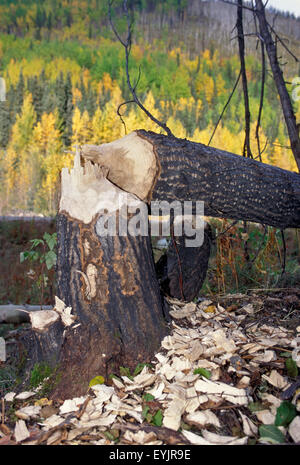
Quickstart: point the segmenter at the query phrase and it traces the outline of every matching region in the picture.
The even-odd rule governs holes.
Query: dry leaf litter
[[[256,312],[252,303],[240,307],[226,308],[209,300],[184,305],[176,300],[171,300],[171,333],[162,340],[160,352],[155,355],[151,368],[146,365],[138,375],[131,379],[126,376],[112,377],[111,385],[97,384],[91,387],[85,396],[69,399],[59,404],[47,399],[37,399],[37,391],[28,391],[17,394],[8,392],[2,401],[2,421],[0,427],[0,444],[94,444],[98,445],[115,444],[143,444],[152,445],[175,444],[215,445],[242,445],[252,443],[269,443],[258,435],[258,426],[274,424],[276,412],[283,399],[289,399],[300,413],[299,391],[300,382],[293,382],[286,376],[284,353],[288,352],[300,368],[300,326],[295,329],[258,323],[255,319],[244,325],[245,319]],[[299,413],[287,427],[278,427],[288,443],[300,443],[300,415]],[[13,427],[5,424],[5,406],[17,401],[18,407],[14,414],[18,419]],[[159,424],[148,421],[146,412],[159,412],[163,415]],[[66,319],[71,320],[70,312],[67,308]],[[61,313],[66,309],[62,307],[58,309]]]

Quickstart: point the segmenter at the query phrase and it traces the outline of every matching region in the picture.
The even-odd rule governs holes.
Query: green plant
[[[30,388],[36,388],[47,378],[51,375],[53,371],[49,365],[43,362],[39,363],[36,363],[31,373],[30,380]]]
[[[53,390],[54,386],[60,381],[61,377],[61,373],[59,370],[59,365],[54,367],[46,362],[41,362],[35,364],[31,372],[29,383],[29,389],[37,389],[37,396],[42,398],[43,397],[48,397],[49,393]]]
[[[46,287],[48,282],[48,277],[46,273],[46,268],[49,272],[56,264],[57,256],[55,249],[57,242],[57,233],[50,234],[45,232],[42,239],[34,239],[30,241],[32,244],[29,250],[20,253],[20,262],[22,263],[26,260],[39,263],[40,265],[37,281],[37,284],[41,292],[41,306],[43,301],[45,285]]]

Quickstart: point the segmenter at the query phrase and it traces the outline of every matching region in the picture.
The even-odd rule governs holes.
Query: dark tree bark
[[[205,216],[234,219],[261,223],[282,229],[300,227],[300,177],[298,173],[292,172],[198,143],[140,130],[121,139],[117,142],[98,146],[86,145],[82,147],[83,157],[108,167],[109,171],[108,179],[126,191],[132,192],[145,201],[165,200],[171,202],[175,200],[184,201],[203,201]],[[143,153],[140,148],[137,152],[129,143],[130,137],[135,137],[145,142],[145,149],[153,152],[157,166],[153,171],[153,175],[148,176],[149,168],[145,167],[143,175],[135,175],[137,170],[133,162],[135,155],[138,163],[143,164]],[[135,177],[139,190],[129,181]],[[127,172],[126,178],[120,174]]]
[[[274,79],[280,99],[283,112],[290,140],[291,146],[299,171],[300,171],[300,145],[299,132],[297,128],[296,120],[292,105],[291,100],[286,87],[282,71],[278,62],[276,45],[273,40],[265,14],[265,7],[262,0],[256,0],[256,9],[255,11],[259,22],[260,34],[264,42],[268,56]]]
[[[81,325],[74,329],[68,329],[59,359],[64,376],[53,394],[58,397],[74,396],[87,389],[89,380],[98,374],[107,378],[110,373],[118,373],[118,367],[122,365],[134,369],[138,363],[150,362],[153,355],[159,348],[161,339],[168,333],[164,316],[164,307],[155,273],[150,238],[141,236],[137,237],[131,236],[98,237],[97,222],[101,216],[97,215],[90,224],[85,224],[62,212],[58,216],[58,257],[57,270],[58,295],[67,306],[71,306]]]
[[[181,236],[172,236],[169,246],[165,254],[162,255],[156,264],[156,269],[161,288],[165,294],[173,298],[183,301],[191,301],[198,296],[200,290],[206,277],[211,247],[212,238],[212,231],[210,225],[206,223],[204,231],[204,237],[203,244],[199,247],[187,247],[185,242],[187,238],[184,234]]]

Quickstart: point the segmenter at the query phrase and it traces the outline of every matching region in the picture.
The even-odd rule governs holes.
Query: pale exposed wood
[[[115,185],[106,178],[108,174],[109,166],[101,167],[103,166],[93,164],[87,160],[82,167],[80,163],[80,154],[77,150],[75,157],[73,169],[63,168],[61,179],[61,197],[59,211],[68,213],[70,217],[81,221],[88,225],[98,213],[112,213],[117,211],[121,211],[123,206],[135,209],[142,205],[142,201],[133,194],[129,194]]]
[[[27,312],[40,311],[42,307],[38,305],[20,305],[8,304],[6,305],[0,305],[0,323],[20,323],[29,321],[29,314],[24,312],[24,310],[29,311]],[[50,310],[54,307],[50,306],[42,306],[43,310]]]
[[[147,200],[160,170],[159,164],[154,152],[152,144],[138,136],[135,131],[130,134],[118,140],[98,146],[94,145],[82,145],[82,153],[85,159],[95,161],[98,165],[108,167],[108,173],[107,177],[110,181],[118,186],[125,191],[133,193],[142,200]]]

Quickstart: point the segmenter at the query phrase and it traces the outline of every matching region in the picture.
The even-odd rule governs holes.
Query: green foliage
[[[211,375],[211,372],[208,370],[204,368],[196,368],[193,373],[196,374],[198,374],[208,379],[210,379]]]
[[[143,396],[143,398],[145,402],[149,402],[153,400],[154,400],[154,396],[152,394],[148,393],[144,393]]]
[[[53,371],[49,365],[43,362],[35,364],[30,377],[30,388],[37,388],[41,383],[42,385],[43,381],[51,375]]]
[[[275,426],[288,426],[295,417],[297,414],[296,406],[289,402],[285,401],[281,403],[281,405],[277,408],[275,422]]]
[[[292,358],[288,358],[285,362],[285,364],[287,371],[288,376],[289,376],[292,378],[296,378],[298,374],[298,368],[296,363]]]
[[[260,425],[259,428],[260,439],[266,442],[273,444],[281,444],[285,442],[285,438],[283,434],[278,428],[277,426],[273,425]]]
[[[48,270],[52,269],[56,264],[57,257],[56,253],[54,249],[56,245],[57,241],[57,233],[50,234],[45,231],[43,239],[34,239],[30,241],[32,243],[31,247],[29,251],[25,251],[20,253],[20,263],[24,262],[25,260],[34,261],[38,261],[42,264],[45,263]],[[38,250],[40,245],[42,245],[42,250]]]
[[[31,240],[31,246],[29,250],[20,253],[20,262],[22,263],[27,260],[30,262],[35,262],[39,263],[39,272],[36,283],[41,291],[40,301],[42,306],[44,295],[44,289],[47,285],[49,279],[47,274],[51,269],[55,267],[57,259],[57,255],[55,249],[57,241],[57,233],[49,234],[48,232],[44,232],[43,239],[35,239]],[[46,266],[47,272],[45,269]]]
[[[98,384],[104,384],[104,382],[105,380],[103,376],[97,376],[93,378],[89,383],[89,387],[91,387]]]

